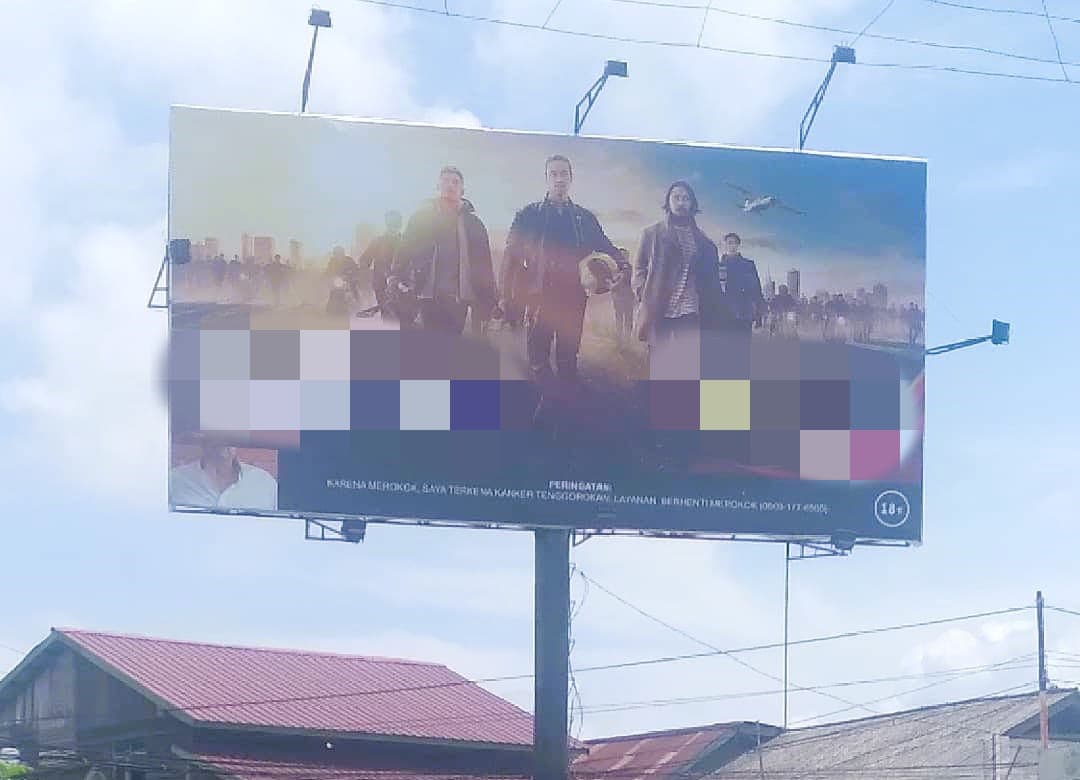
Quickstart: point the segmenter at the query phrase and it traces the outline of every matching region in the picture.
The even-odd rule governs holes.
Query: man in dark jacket
[[[402,217],[398,211],[388,211],[385,216],[385,232],[373,240],[360,257],[360,265],[365,268],[370,268],[372,272],[372,286],[377,305],[384,316],[388,315],[388,293],[387,284],[394,258],[402,240]]]
[[[517,212],[510,228],[501,271],[503,298],[509,298],[512,289],[525,296],[529,309],[527,332],[527,355],[531,370],[543,387],[555,376],[566,389],[576,381],[578,352],[581,344],[587,299],[578,264],[594,252],[606,254],[622,269],[629,270],[626,260],[606,235],[593,212],[572,202],[569,196],[573,175],[570,160],[561,155],[552,155],[545,163],[547,191],[544,200],[531,203]],[[553,341],[555,349],[555,372],[550,363]]]
[[[751,333],[754,322],[760,319],[764,311],[764,299],[759,275],[754,262],[742,256],[740,250],[741,240],[737,233],[729,233],[724,236],[724,253],[720,259],[720,275],[721,297],[724,320],[720,325],[723,329],[743,333],[747,335]]]
[[[638,340],[657,342],[698,332],[702,327],[715,328],[719,318],[719,254],[716,244],[698,227],[695,217],[700,209],[693,188],[686,181],[677,181],[669,185],[663,207],[666,217],[643,231],[634,266],[634,290],[641,305],[637,325]]]
[[[469,201],[464,198],[464,178],[459,169],[447,166],[440,171],[437,198],[425,204],[410,218],[393,263],[390,283],[410,287],[419,300],[422,325],[425,330],[461,335],[470,306],[486,315],[493,309],[495,302],[495,283],[488,232]]]

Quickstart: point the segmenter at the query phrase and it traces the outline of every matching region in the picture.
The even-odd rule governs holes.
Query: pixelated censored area
[[[249,330],[214,328],[205,330],[174,329],[170,354],[171,417],[174,436],[211,432],[232,438],[291,431],[297,444],[300,432],[427,431],[538,432],[539,391],[520,369],[521,334],[496,333],[481,339],[389,330]],[[687,468],[695,473],[717,473],[722,462],[777,478],[836,481],[911,480],[923,416],[914,369],[895,355],[850,345],[801,345],[789,341],[750,337],[737,347],[732,340],[695,340],[698,359],[681,363],[714,368],[709,374],[676,379],[630,378],[603,387],[602,411],[583,409],[577,424],[615,441],[628,437],[647,447],[649,438],[671,432],[697,432],[686,448]],[[814,378],[790,378],[803,369]],[[517,371],[523,378],[503,379]],[[729,361],[733,354],[749,359]]]

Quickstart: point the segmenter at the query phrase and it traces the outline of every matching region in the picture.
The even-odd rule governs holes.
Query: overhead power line
[[[852,46],[859,41],[863,36],[867,34],[871,27],[873,27],[892,6],[895,2],[895,0],[888,0],[884,6],[861,30],[852,43]]]
[[[693,49],[740,56],[796,62],[831,64],[830,58],[732,48],[682,41],[642,38],[566,28],[562,28],[501,18],[452,11],[448,13],[427,7],[418,6],[396,0],[353,0],[356,2],[372,6],[459,19],[465,21],[497,25],[518,29],[544,32],[595,40],[680,49]],[[938,72],[1023,81],[1077,85],[1077,82],[1058,77],[1053,77],[1004,71],[995,71],[935,64],[887,62],[874,62],[861,59],[852,66],[872,69]]]
[[[525,673],[426,684],[295,696],[260,698],[161,708],[159,714],[175,712],[192,713],[210,710],[249,706],[322,701],[368,696],[450,689],[456,687],[528,680],[535,676],[531,673]],[[1034,610],[1033,606],[1019,606],[1009,608],[915,622],[857,630],[790,641],[788,647],[823,643],[913,629],[962,622]],[[724,650],[720,649],[693,653],[671,655],[579,667],[576,673],[621,670],[715,657],[721,655],[732,655],[783,648],[784,644],[774,642]],[[62,720],[68,716],[43,716],[37,720]]]
[[[1014,15],[1043,17],[1045,13],[1023,9],[992,7],[958,2],[954,0],[923,0],[935,5],[991,14]],[[1050,20],[1080,24],[1080,18],[1057,16],[1049,15]]]
[[[874,701],[885,701],[988,672],[1016,671],[1025,667],[1009,661],[996,664],[969,667],[920,675],[902,675],[837,682],[800,688],[808,693],[830,689],[874,685],[890,682],[923,678],[942,678],[931,684],[895,693]],[[725,701],[735,701],[783,694],[782,688],[741,692],[731,692],[687,697],[616,701],[580,706],[580,714],[615,713],[695,705]],[[505,723],[521,719],[522,712],[509,713],[504,709],[471,711],[465,714],[407,718],[395,718],[366,722],[364,729],[386,729],[476,723],[490,724]],[[120,721],[101,718],[85,722],[83,727],[102,728],[129,728],[143,727],[158,722],[156,718]],[[42,721],[74,718],[71,713],[63,715],[45,716],[0,724],[0,728],[13,725],[27,726]],[[847,712],[858,707],[854,706],[833,713]],[[808,720],[814,720],[825,716],[817,716]]]
[[[872,763],[873,755],[883,753],[882,747],[871,743],[869,748],[861,752],[846,756],[828,767],[828,774],[845,772],[844,766],[860,760],[865,762]],[[972,729],[968,728],[967,723],[974,719],[983,721],[988,713],[980,712],[976,717],[965,721],[958,721],[942,723],[938,730],[949,735],[968,730],[986,734],[990,729],[976,727]],[[940,712],[928,713],[927,719],[932,719],[940,714]],[[1009,691],[1028,686],[1027,684],[1004,690]],[[848,766],[845,771],[850,771],[854,767]],[[908,721],[907,725],[911,725],[914,721]]]
[[[933,682],[898,694],[896,693],[866,702],[854,702],[814,687],[807,687],[789,683],[790,689],[818,694],[845,704],[845,708],[803,721],[807,722],[860,709],[875,714],[880,714],[871,706],[903,696],[941,686],[960,678],[992,670],[1006,671],[1018,668],[1012,665],[1031,657],[1031,653],[982,668],[975,668],[971,671],[962,670],[946,679]],[[578,572],[583,580],[638,614],[696,643],[718,652],[723,652],[717,647],[645,610],[589,576],[578,568]],[[783,679],[760,669],[729,653],[723,653],[734,661],[756,673],[783,684]],[[1027,687],[1027,683],[1006,690],[1014,690],[1020,687]],[[801,643],[797,641],[788,643],[788,646]]]
[[[713,644],[701,639],[645,610],[594,580],[579,569],[580,576],[586,581],[623,605],[640,615],[695,643],[725,656],[753,672],[776,682],[785,683],[783,678],[763,670],[728,652],[722,650]],[[839,696],[824,691],[808,689],[790,682],[790,688],[797,690],[811,692],[860,709],[858,704]],[[875,710],[864,708],[869,712],[877,714]]]
[[[762,745],[761,752],[767,752],[771,749],[784,750],[794,747],[833,739],[859,727],[866,719],[860,719],[841,723],[801,726],[793,732],[805,731],[810,732],[803,736],[785,740],[780,744],[772,742]],[[1002,702],[1001,706],[990,713],[980,710],[969,716],[954,720],[947,724],[942,724],[941,729],[947,726],[953,729],[965,730],[982,735],[987,734],[987,729],[967,725],[983,723],[988,715],[995,715],[1014,706],[1010,698]],[[912,715],[911,711],[903,713],[905,725],[913,726],[932,721],[941,717],[941,708],[931,706],[926,708],[925,714]],[[1013,686],[984,695],[981,699],[987,699],[1012,693],[1023,688],[1030,688],[1030,684]],[[879,718],[893,717],[897,713],[890,713]],[[1026,693],[1034,693],[1033,689]],[[956,705],[965,704],[961,702]]]
[[[1046,0],[1042,0],[1043,13],[1046,19],[1047,25],[1052,38],[1058,62],[1061,68],[1064,77],[1067,82],[1071,79],[1062,59],[1060,47],[1057,35],[1047,7]]]
[[[829,741],[861,726],[867,719],[842,722],[807,728],[807,733],[797,736],[799,729],[793,731],[788,739],[766,742],[756,749],[762,753],[781,752],[802,745]],[[1006,711],[1014,706],[1011,696],[989,712],[981,708],[969,715],[959,714],[935,725],[927,725],[928,729],[950,735],[964,731],[984,737],[992,732],[985,724],[986,719]],[[877,758],[893,749],[893,744],[883,745],[871,745],[869,749],[843,760],[840,765],[862,759],[864,769],[874,768],[874,775],[900,771],[900,767],[879,767]],[[943,714],[939,706],[929,706],[921,714],[919,710],[884,715],[877,718],[901,716],[908,727],[940,720]],[[581,778],[623,778],[630,780],[640,774],[640,770],[633,767],[613,770],[590,771],[579,765],[573,772]],[[784,777],[789,775],[805,777],[805,772],[812,771],[816,774],[828,769],[829,776],[859,772],[854,766],[841,767],[837,765],[812,769],[804,766],[799,770],[770,770],[770,776]],[[158,760],[175,765],[190,761],[197,763],[213,763],[212,759],[204,760],[182,758],[171,754],[162,754]],[[155,760],[152,752],[126,759],[120,758],[118,763],[130,769],[139,761]],[[756,777],[756,772],[721,768],[712,777],[735,777],[752,774]],[[970,764],[928,764],[919,766],[926,770],[941,769],[949,766],[973,768],[984,765],[978,762]],[[340,776],[340,771],[328,770],[328,774],[312,773],[295,780],[319,780],[324,777],[328,780]],[[643,749],[636,754],[639,759],[654,755],[666,754],[670,748],[661,746],[657,749]],[[277,776],[272,769],[248,771],[245,776],[255,777],[265,774],[271,780]],[[1024,684],[986,694],[982,699],[988,699],[1028,686]],[[363,775],[363,768],[348,772],[349,780],[370,780]],[[697,762],[692,760],[672,762],[665,767],[674,770]],[[84,755],[98,760],[97,754],[71,752],[72,756]],[[70,745],[49,745],[54,748],[69,749]],[[971,704],[979,700],[969,700],[955,705]]]
[[[805,744],[830,740],[860,726],[866,719],[827,724],[806,729],[809,733],[797,737],[767,743],[758,748],[759,752],[766,753],[776,750],[781,751]],[[951,734],[964,731],[983,736],[991,733],[982,723],[986,718],[1000,713],[1014,706],[1011,696],[1009,700],[1002,701],[999,707],[989,712],[980,709],[971,715],[951,718],[937,725],[934,730]],[[939,705],[922,708],[926,711],[920,715],[918,710],[887,714],[879,717],[902,716],[906,725],[910,726],[933,721],[943,715]],[[582,776],[616,778],[625,776],[629,780],[634,776],[630,771],[633,767],[628,767],[624,770],[591,772],[575,772]],[[892,749],[891,744],[866,750],[859,758],[867,761],[866,768],[874,766],[873,756]],[[1028,686],[1027,685],[1015,686],[984,695],[981,699],[988,699]],[[714,777],[747,775],[743,770],[735,771],[721,769]],[[146,760],[153,754],[145,754],[141,756],[134,756],[126,761],[120,760],[130,769],[135,761]],[[809,768],[805,768],[797,773],[787,770],[772,771],[771,774],[780,777],[790,774],[800,776]],[[830,775],[857,771],[852,767],[841,769],[837,767],[820,767],[817,771],[836,768],[837,772],[829,772]],[[161,758],[170,763],[180,763],[190,760],[167,754]],[[349,773],[350,780],[368,780],[361,774],[363,770],[359,769]],[[314,773],[295,780],[320,780],[324,775]],[[70,745],[49,745],[60,750],[70,749]],[[640,758],[656,751],[644,750],[637,753]],[[953,705],[971,704],[980,700],[969,700],[964,702],[957,702]],[[673,762],[668,768],[675,769],[685,762]],[[267,777],[272,780],[277,776],[271,770],[267,770]],[[258,770],[244,775],[255,777],[263,773]],[[336,772],[324,776],[329,780],[340,775]],[[81,755],[72,750],[72,755]],[[83,752],[84,757],[91,754]],[[884,767],[890,771],[895,768]],[[932,768],[927,764],[924,769]],[[941,768],[938,764],[934,768]]]
[[[557,12],[563,1],[564,0],[556,0],[556,1],[548,14],[542,27],[546,29],[551,20]]]
[[[711,10],[712,0],[709,0],[705,6],[702,20],[697,39],[697,46],[700,47],[707,24],[710,10]]]
[[[944,50],[976,53],[1041,64],[1058,64],[1058,59],[1028,55],[1017,52],[965,44],[955,44],[929,40],[868,32],[874,20],[860,31],[844,28],[798,21],[783,18],[727,9],[712,5],[707,7],[711,13],[801,29],[844,35],[855,36],[855,41],[862,37],[889,42]],[[705,5],[661,2],[657,0],[607,0],[611,2],[634,6],[661,8],[695,10],[706,9]],[[1067,65],[1075,65],[1080,66],[1080,62],[1065,61]]]
[[[1009,660],[991,668],[959,675],[953,678],[934,682],[866,702],[867,705],[879,704],[892,699],[917,693],[947,684],[960,677],[965,677],[991,670],[1011,670],[1015,667],[1009,666],[1015,661]],[[851,711],[854,707],[849,707],[845,709],[831,711],[826,713],[797,721],[792,725],[802,725],[843,714]],[[996,693],[1006,693],[1023,688],[1030,687],[1031,683],[1026,682]]]

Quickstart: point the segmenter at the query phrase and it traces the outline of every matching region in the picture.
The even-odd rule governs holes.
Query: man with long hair
[[[717,245],[697,226],[696,215],[701,211],[696,195],[689,182],[679,180],[668,187],[663,204],[664,218],[643,231],[634,265],[634,290],[640,303],[636,332],[639,339],[654,345],[699,332],[702,327],[715,327],[718,312],[719,278],[719,255]]]

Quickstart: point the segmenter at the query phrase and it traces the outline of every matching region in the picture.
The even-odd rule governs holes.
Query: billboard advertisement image
[[[170,507],[192,511],[811,538],[842,532],[864,539],[922,540],[922,482],[926,164],[919,160],[439,127],[378,121],[175,107],[171,117],[169,230],[172,279],[169,317]]]

